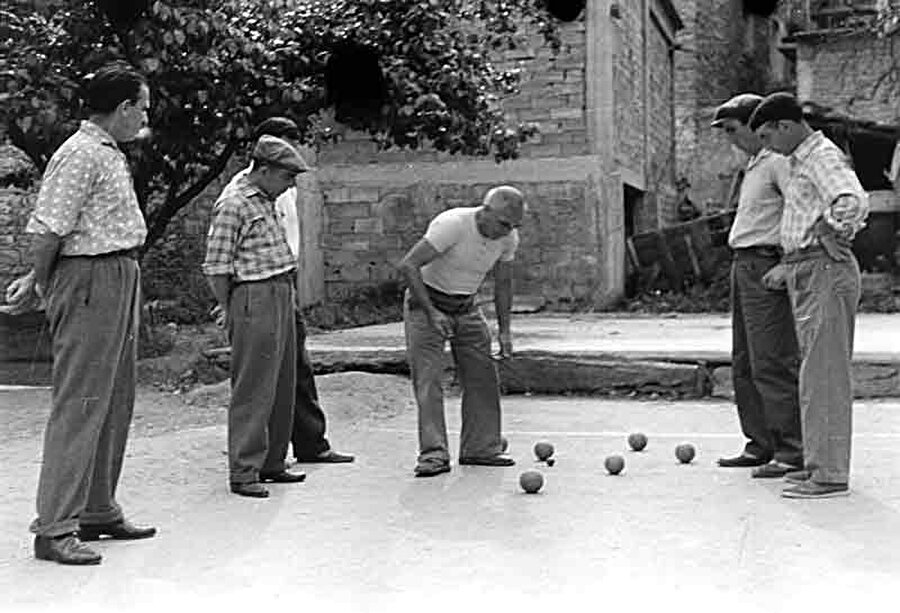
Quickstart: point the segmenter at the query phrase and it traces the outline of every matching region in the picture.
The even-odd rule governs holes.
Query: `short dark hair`
[[[749,120],[750,130],[755,131],[768,122],[784,120],[799,122],[803,121],[803,109],[796,97],[789,93],[783,92],[776,92],[764,98],[754,111]]]
[[[83,98],[86,109],[91,113],[106,114],[112,113],[118,105],[127,100],[132,101],[138,100],[141,87],[147,85],[146,77],[127,63],[120,61],[116,61],[103,66],[93,73],[86,75],[83,90]]]
[[[261,136],[266,135],[274,136],[282,139],[287,138],[293,140],[300,140],[300,130],[296,123],[287,117],[279,116],[267,118],[256,126],[253,136],[254,140],[258,140]]]

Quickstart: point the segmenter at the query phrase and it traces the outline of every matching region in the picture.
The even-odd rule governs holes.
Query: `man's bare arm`
[[[449,319],[434,306],[430,299],[421,274],[421,267],[427,264],[439,255],[438,251],[424,238],[418,241],[407,253],[398,264],[398,269],[404,277],[408,287],[414,298],[425,310],[431,323],[447,337],[451,334]]]
[[[501,355],[508,355],[512,351],[510,327],[511,313],[513,298],[513,261],[499,261],[496,265],[494,271],[494,302],[498,326]]]
[[[37,235],[33,238],[31,251],[36,289],[39,295],[43,296],[57,264],[62,243],[62,237],[49,232]]]

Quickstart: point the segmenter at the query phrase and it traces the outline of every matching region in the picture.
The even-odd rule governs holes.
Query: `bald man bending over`
[[[450,471],[450,464],[443,401],[442,378],[445,341],[450,341],[462,390],[462,422],[458,463],[491,466],[513,466],[514,460],[502,454],[500,398],[497,370],[491,355],[491,339],[486,319],[475,303],[475,294],[490,270],[495,270],[494,299],[499,329],[500,355],[511,355],[510,316],[512,300],[512,265],[519,238],[517,230],[527,209],[523,194],[511,186],[499,186],[488,191],[481,206],[452,208],[439,214],[431,222],[425,234],[400,261],[399,268],[409,285],[404,300],[405,336],[414,392],[418,407],[419,455],[414,473],[418,477],[429,477]]]

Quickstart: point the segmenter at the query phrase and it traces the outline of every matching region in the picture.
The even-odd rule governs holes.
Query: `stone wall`
[[[800,36],[797,47],[797,92],[800,100],[809,100],[855,118],[891,124],[900,124],[900,82],[895,78],[882,78],[892,70],[896,71],[900,56],[900,46],[895,37],[877,38],[871,34],[858,35]]]

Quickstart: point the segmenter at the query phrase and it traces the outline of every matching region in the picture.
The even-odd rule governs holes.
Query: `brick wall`
[[[645,106],[643,80],[644,59],[643,54],[643,14],[644,10],[642,1],[621,3],[620,17],[615,21],[615,27],[613,76],[615,97],[615,143],[616,159],[624,168],[637,175],[643,175],[644,149],[643,137],[645,129],[644,122]]]
[[[34,191],[13,187],[0,187],[0,292],[3,292],[10,281],[19,276],[26,273],[30,268],[29,252],[30,242],[24,232],[25,225],[33,206]]]
[[[534,139],[524,144],[521,150],[521,158],[531,158],[587,154],[589,150],[585,112],[585,24],[582,20],[571,24],[563,24],[560,31],[562,48],[556,55],[544,44],[542,35],[526,32],[525,43],[515,50],[506,51],[496,59],[497,66],[504,69],[523,69],[520,91],[517,95],[505,97],[502,102],[507,118],[512,122],[536,123],[541,133]],[[466,159],[466,156],[452,156],[427,147],[417,150],[403,150],[391,149],[379,151],[366,133],[349,130],[337,125],[337,129],[342,135],[342,142],[322,148],[319,159],[322,164],[353,164],[407,162],[427,162]]]
[[[891,70],[895,71],[900,58],[900,46],[895,37],[877,38],[870,34],[862,34],[857,36],[801,37],[798,42],[797,75],[797,94],[803,100],[809,100],[844,113],[852,117],[884,123],[900,124],[900,80],[888,78],[884,79],[878,84],[880,78]]]

